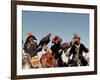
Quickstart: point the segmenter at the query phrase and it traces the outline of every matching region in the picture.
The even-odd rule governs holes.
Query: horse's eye
[[[52,57],[49,59],[52,60]]]

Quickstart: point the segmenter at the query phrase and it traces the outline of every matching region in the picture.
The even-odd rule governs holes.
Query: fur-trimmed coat
[[[25,42],[24,46],[23,50],[24,48],[25,53],[29,53],[32,58],[34,56],[37,55],[37,46],[38,46],[36,42],[33,42],[31,45],[29,42]]]

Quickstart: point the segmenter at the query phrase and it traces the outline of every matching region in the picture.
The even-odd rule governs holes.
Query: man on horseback
[[[62,40],[59,36],[55,36],[52,40],[53,45],[51,46],[51,50],[53,55],[57,61],[58,62],[58,66],[61,67],[63,67],[62,58],[61,56],[62,54],[61,44]]]
[[[24,48],[25,53],[29,53],[30,57],[32,57],[36,55],[37,55],[37,45],[38,47],[36,40],[37,40],[34,35],[31,34],[33,33],[28,33],[28,36],[24,44],[23,50]]]
[[[88,53],[90,51],[84,46],[85,45],[81,43],[80,40],[81,39],[80,36],[79,36],[76,34],[74,34],[73,41],[73,43],[69,52],[69,56],[73,55],[72,59],[69,63],[73,65],[71,66],[84,66],[88,65],[88,63],[84,57],[83,54],[83,52]]]

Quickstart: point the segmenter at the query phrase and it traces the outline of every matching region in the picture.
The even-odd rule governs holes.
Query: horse
[[[56,60],[52,54],[53,53],[47,52],[45,54],[44,53],[40,59],[41,67],[44,68],[45,68],[58,67],[58,64]]]

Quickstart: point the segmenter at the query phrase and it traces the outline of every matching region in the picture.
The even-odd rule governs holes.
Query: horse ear
[[[52,52],[48,47],[47,52],[47,53],[52,54]]]

